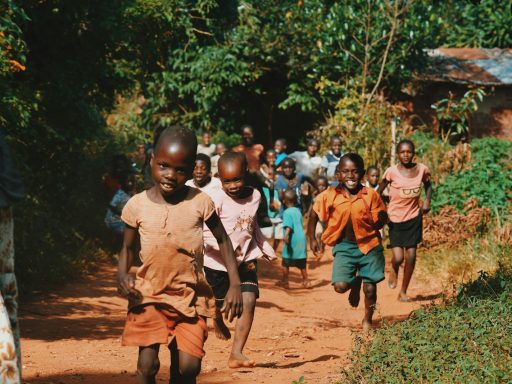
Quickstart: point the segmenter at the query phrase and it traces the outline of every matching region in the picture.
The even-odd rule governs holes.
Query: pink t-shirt
[[[398,223],[409,220],[418,216],[420,212],[419,203],[421,192],[422,183],[426,181],[430,180],[430,170],[423,164],[419,163],[416,165],[418,172],[415,177],[404,177],[400,172],[396,165],[388,168],[382,177],[389,182],[389,196],[390,200],[387,211],[391,222]]]
[[[256,214],[260,203],[261,195],[259,191],[254,189],[249,197],[242,199],[234,199],[227,195],[222,189],[213,193],[211,197],[215,205],[215,210],[221,221],[229,236],[236,254],[238,264],[265,256],[270,259],[276,258],[274,250],[266,241],[257,223]],[[205,245],[204,266],[216,270],[227,271],[220,253],[218,244],[210,230],[205,225],[204,232],[204,241]]]
[[[212,177],[210,182],[203,187],[199,187],[194,184],[194,180],[193,179],[187,180],[186,185],[200,190],[210,196],[220,189],[222,189],[222,184],[219,178],[215,177]]]

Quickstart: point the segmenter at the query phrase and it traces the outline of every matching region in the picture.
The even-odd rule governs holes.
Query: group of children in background
[[[212,317],[216,336],[222,339],[232,338],[224,320],[237,318],[228,366],[232,368],[251,367],[256,363],[242,353],[250,332],[259,291],[257,271],[259,258],[275,259],[281,240],[282,278],[277,285],[289,289],[289,267],[300,269],[304,289],[313,287],[307,273],[307,238],[318,261],[324,253],[324,244],[333,247],[332,285],[337,293],[349,292],[349,303],[356,308],[359,304],[361,285],[365,296],[365,313],[362,324],[365,331],[370,328],[377,298],[377,283],[383,280],[385,263],[382,242],[382,230],[388,222],[390,243],[393,255],[388,285],[395,289],[400,265],[405,261],[404,276],[398,299],[408,302],[407,289],[415,266],[416,247],[422,238],[422,214],[429,211],[432,189],[428,167],[414,162],[414,144],[408,140],[401,140],[396,147],[399,163],[387,169],[381,182],[377,167],[366,168],[363,159],[355,153],[342,153],[340,137],[331,137],[329,153],[322,157],[318,156],[319,142],[314,139],[308,141],[306,150],[287,154],[286,139],[277,139],[274,148],[266,151],[262,145],[254,143],[254,132],[248,125],[242,128],[242,143],[228,152],[224,144],[212,144],[208,133],[204,133],[198,145],[193,132],[179,126],[166,128],[156,139],[149,163],[154,185],[130,198],[122,209],[118,208],[119,193],[114,194],[107,217],[117,214],[124,227],[124,240],[120,254],[118,274],[119,292],[129,298],[129,312],[123,335],[123,344],[139,346],[137,383],[153,383],[158,369],[158,348],[171,338],[171,383],[194,383],[204,354],[203,346],[207,336],[206,317]],[[134,277],[129,272],[133,262],[137,235],[140,239],[140,257],[142,264]],[[426,199],[420,204],[421,184],[426,190]],[[389,200],[387,207],[380,196],[388,190]],[[118,189],[129,194],[119,180]],[[306,238],[303,217],[308,219]]]

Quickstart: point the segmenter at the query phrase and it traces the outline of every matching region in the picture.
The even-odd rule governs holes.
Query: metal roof
[[[489,86],[495,86],[512,85],[512,48],[502,49],[460,48],[439,48],[426,50],[429,59],[426,69],[418,75],[419,79],[424,81],[443,82],[448,82]]]

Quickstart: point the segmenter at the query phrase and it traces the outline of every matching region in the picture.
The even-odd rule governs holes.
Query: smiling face
[[[164,198],[170,198],[178,192],[184,187],[186,181],[191,178],[194,165],[193,155],[193,151],[187,150],[184,144],[176,141],[168,140],[163,140],[157,147],[153,153],[151,163],[152,176],[158,189]]]
[[[242,159],[230,159],[227,161],[219,162],[218,167],[218,171],[219,177],[221,181],[223,190],[231,197],[235,198],[239,197],[243,190],[245,186],[245,178],[247,169]]]
[[[397,151],[397,155],[399,160],[404,166],[409,164],[412,163],[415,153],[414,148],[408,143],[402,143],[398,146]]]
[[[332,152],[335,156],[339,156],[341,152],[341,140],[338,138],[333,138],[332,140],[331,138],[330,148]]]
[[[209,181],[211,178],[210,173],[211,175],[211,171],[209,168],[207,163],[201,160],[196,160],[195,162],[195,166],[193,172],[193,177],[195,185],[202,187],[206,185]]]
[[[285,141],[281,139],[279,139],[275,141],[274,149],[276,154],[286,153],[287,145]]]
[[[267,150],[265,157],[266,163],[271,167],[273,167],[275,163],[276,159],[276,154],[274,150]]]
[[[362,179],[364,175],[364,170],[358,168],[357,164],[349,158],[344,157],[340,160],[339,167],[339,173],[338,175],[340,184],[347,190],[350,192],[356,191],[359,187]]]
[[[282,162],[282,169],[283,173],[286,178],[291,179],[295,176],[295,169],[296,169],[294,160],[293,159],[287,158]]]

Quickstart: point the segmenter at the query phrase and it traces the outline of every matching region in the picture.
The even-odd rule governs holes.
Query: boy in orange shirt
[[[339,171],[338,175],[339,183],[338,187],[330,187],[316,197],[308,226],[311,247],[314,253],[319,251],[319,245],[315,237],[315,229],[318,219],[326,223],[326,228],[322,236],[322,241],[326,244],[332,246],[334,259],[332,277],[332,283],[336,292],[344,293],[350,290],[349,303],[354,307],[358,306],[360,299],[360,290],[362,281],[365,298],[365,315],[362,322],[363,330],[367,331],[371,327],[377,296],[377,289],[376,284],[384,279],[384,267],[385,263],[379,230],[383,227],[387,220],[387,215],[385,206],[377,192],[360,184],[365,172],[363,159],[355,153],[347,153],[341,157],[339,164]]]

